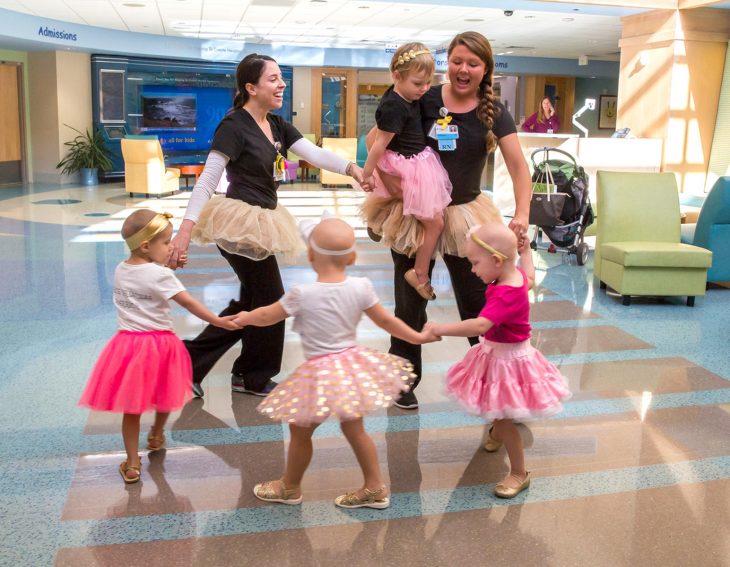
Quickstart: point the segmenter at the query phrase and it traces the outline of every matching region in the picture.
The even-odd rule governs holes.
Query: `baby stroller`
[[[552,253],[561,252],[576,255],[578,265],[585,265],[588,257],[588,246],[583,241],[585,231],[595,220],[588,193],[588,177],[584,170],[569,153],[561,149],[544,147],[534,151],[531,155],[534,172],[532,177],[533,187],[529,223],[538,227],[530,244],[533,250],[545,249]],[[550,159],[550,154],[560,154],[567,157],[570,161],[559,159]],[[534,159],[540,153],[542,160],[538,165]],[[543,241],[542,237],[543,233],[550,239],[550,243]]]

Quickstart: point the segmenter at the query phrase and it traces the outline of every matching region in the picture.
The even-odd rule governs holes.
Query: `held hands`
[[[235,322],[237,315],[229,315],[222,317],[218,317],[211,323],[215,326],[228,330],[233,331],[238,330],[243,327]]]
[[[190,241],[190,235],[182,232],[179,232],[172,240],[170,246],[170,253],[166,265],[170,268],[174,270],[178,268],[182,268],[188,263],[188,249]]]
[[[508,228],[514,232],[517,237],[518,241],[518,249],[524,245],[525,241],[527,241],[526,235],[529,224],[527,215],[515,215],[509,223]]]
[[[425,344],[430,342],[434,342],[442,340],[442,338],[438,331],[439,326],[435,323],[431,322],[427,322],[424,326],[421,334],[424,338],[424,342],[421,344]]]
[[[355,163],[351,162],[348,168],[347,174],[353,178],[355,182],[362,186],[363,182],[363,172],[361,168]]]

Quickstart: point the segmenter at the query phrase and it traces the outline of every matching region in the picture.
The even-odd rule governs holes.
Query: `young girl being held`
[[[169,213],[159,214],[146,208],[135,211],[124,221],[121,232],[131,252],[130,257],[117,266],[114,277],[114,301],[117,311],[119,331],[105,347],[95,365],[78,404],[94,410],[123,413],[122,432],[127,458],[118,468],[126,484],[140,481],[141,463],[138,452],[141,413],[152,409],[156,411],[155,420],[147,439],[147,449],[155,452],[165,446],[164,426],[170,412],[183,406],[191,398],[192,372],[190,358],[181,340],[174,334],[170,312],[169,299],[173,300],[204,321],[232,330],[240,328],[228,318],[220,318],[191,296],[169,268],[163,267],[169,255],[173,229]]]
[[[429,269],[444,225],[443,212],[451,201],[452,185],[437,153],[427,146],[423,132],[419,100],[430,87],[434,72],[434,60],[429,50],[422,43],[407,43],[397,49],[391,61],[390,68],[394,84],[384,93],[375,115],[376,122],[375,137],[363,170],[364,187],[373,189],[374,194],[380,197],[393,196],[403,198],[403,215],[413,215],[423,226],[423,241],[417,245],[414,268],[405,273],[404,278],[424,299],[436,299],[429,278]],[[393,177],[400,178],[400,191],[391,182]]]
[[[355,262],[355,236],[352,228],[342,220],[328,217],[316,225],[308,236],[308,258],[317,276],[316,282],[295,287],[274,304],[239,314],[234,321],[240,325],[268,326],[291,316],[295,317],[293,329],[300,334],[306,360],[258,406],[258,411],[276,420],[287,421],[291,436],[286,467],[283,477],[256,485],[253,493],[262,501],[294,505],[302,503],[301,481],[313,454],[312,436],[318,425],[334,414],[340,421],[342,431],[355,453],[364,477],[363,486],[359,490],[336,497],[335,505],[346,508],[365,507],[383,509],[389,506],[389,494],[380,469],[374,442],[364,429],[363,417],[370,412],[390,406],[401,393],[408,390],[413,368],[406,360],[356,345],[356,328],[363,312],[388,333],[415,344],[438,340],[430,333],[416,332],[381,306],[368,278],[346,276],[346,268]]]
[[[467,256],[472,266],[472,272],[487,284],[485,305],[478,317],[451,324],[427,324],[428,329],[438,336],[482,337],[481,342],[470,349],[463,360],[450,368],[447,375],[447,389],[469,412],[481,415],[493,422],[485,449],[494,453],[504,444],[510,461],[510,473],[494,487],[496,496],[511,499],[529,486],[530,478],[525,466],[522,440],[513,420],[524,421],[557,413],[562,409],[562,401],[571,397],[565,381],[557,368],[530,344],[529,304],[528,291],[533,285],[535,272],[528,240],[524,239],[519,249],[520,266],[516,265],[518,246],[515,233],[498,222],[478,227],[471,231],[467,245]]]

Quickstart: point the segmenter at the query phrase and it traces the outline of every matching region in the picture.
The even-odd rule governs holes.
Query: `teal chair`
[[[367,159],[368,153],[366,142],[366,137],[367,136],[363,135],[358,138],[357,144],[356,161],[358,166],[363,168]]]
[[[680,213],[678,191],[674,173],[618,172],[598,171],[597,176],[597,190],[601,211],[597,228],[594,268],[594,275],[599,280],[601,289],[611,288],[623,296],[623,305],[630,305],[632,296],[687,296],[687,306],[693,306],[695,297],[705,295],[707,272],[712,262],[712,253],[706,249],[680,242]]]
[[[706,277],[709,282],[725,282],[730,281],[730,176],[724,176],[718,178],[705,199],[696,222],[681,225],[681,242],[704,248],[712,252],[712,264]]]

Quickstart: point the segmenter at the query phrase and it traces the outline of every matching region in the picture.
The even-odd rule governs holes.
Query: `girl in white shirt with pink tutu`
[[[138,451],[141,413],[155,409],[155,420],[147,438],[149,451],[161,450],[165,444],[164,427],[170,412],[182,407],[191,398],[192,368],[188,352],[173,330],[169,301],[173,300],[201,319],[214,325],[232,330],[240,328],[229,319],[217,316],[189,294],[170,268],[163,266],[169,255],[173,229],[169,213],[159,214],[148,209],[138,209],[124,221],[121,232],[131,252],[130,257],[117,266],[114,277],[114,303],[117,309],[119,331],[105,347],[95,365],[78,404],[94,410],[123,413],[122,432],[127,458],[119,466],[119,472],[125,483],[137,483],[141,476],[141,463]]]
[[[363,417],[370,412],[390,406],[403,391],[407,391],[413,377],[411,364],[405,359],[356,345],[356,327],[363,313],[390,334],[415,344],[422,344],[436,340],[432,334],[416,332],[381,306],[369,279],[346,276],[346,268],[355,262],[355,239],[353,229],[342,220],[327,217],[314,227],[308,237],[308,257],[317,276],[317,282],[297,286],[284,295],[277,303],[248,312],[242,312],[233,320],[239,325],[269,326],[291,316],[295,317],[293,329],[300,334],[306,361],[272,391],[257,408],[263,415],[289,423],[291,438],[284,477],[256,485],[253,493],[262,501],[296,505],[302,502],[301,481],[312,457],[312,436],[317,426],[333,414],[340,420],[342,431],[356,455],[364,476],[363,486],[359,490],[336,497],[335,505],[346,508],[387,508],[390,502],[388,490],[381,473],[374,443],[364,428]]]

